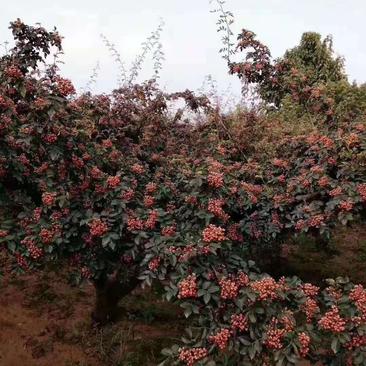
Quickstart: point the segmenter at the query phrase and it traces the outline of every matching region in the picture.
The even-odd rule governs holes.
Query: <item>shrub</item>
[[[61,77],[55,65],[47,65],[45,58],[53,48],[61,49],[60,36],[39,26],[31,27],[19,21],[11,23],[16,46],[0,60],[0,176],[2,212],[0,242],[14,259],[18,270],[30,270],[49,261],[66,260],[79,278],[92,281],[96,290],[95,320],[102,323],[113,318],[119,300],[141,283],[150,284],[156,279],[166,284],[166,299],[179,302],[194,326],[185,348],[166,351],[168,362],[182,361],[189,365],[199,362],[214,362],[294,364],[300,358],[332,364],[350,362],[362,365],[365,361],[364,289],[343,279],[332,280],[323,292],[297,279],[275,279],[259,273],[252,261],[253,253],[263,248],[275,248],[286,236],[308,231],[329,236],[331,228],[363,217],[366,199],[365,162],[365,125],[362,119],[340,122],[341,130],[318,124],[310,134],[280,133],[271,142],[271,154],[262,155],[264,141],[270,141],[272,114],[265,115],[251,111],[246,116],[246,121],[258,121],[266,127],[266,132],[257,135],[257,140],[248,142],[250,157],[237,144],[236,136],[241,136],[240,125],[227,123],[230,117],[218,114],[204,97],[197,97],[190,91],[168,95],[159,90],[154,81],[124,86],[108,95],[76,94],[72,82]],[[168,102],[182,97],[191,110],[204,110],[208,120],[202,124],[186,124],[167,110]],[[271,69],[268,51],[249,34],[240,37],[240,47],[254,46],[256,54],[250,57],[264,57],[267,66],[252,77],[260,84],[266,77],[266,68]]]

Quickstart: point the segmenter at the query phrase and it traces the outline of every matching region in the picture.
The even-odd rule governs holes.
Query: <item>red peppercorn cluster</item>
[[[82,158],[84,161],[88,161],[92,160],[92,158],[90,154],[88,153],[83,153]]]
[[[25,154],[21,154],[18,159],[20,163],[21,161],[21,163],[26,166],[30,164],[30,162],[28,158],[27,158]]]
[[[216,160],[209,158],[210,164],[209,171],[223,171],[225,168],[225,166],[220,162]],[[201,160],[197,159],[196,158],[195,163],[199,164]]]
[[[6,68],[5,73],[8,77],[15,79],[21,79],[23,77],[23,73],[22,72],[17,66],[13,65]]]
[[[266,300],[273,300],[277,298],[277,291],[279,288],[278,284],[276,282],[273,278],[269,277],[268,277],[263,278],[263,279],[251,282],[250,286],[253,290],[259,294],[259,299],[263,301]]]
[[[260,185],[257,185],[246,182],[241,182],[240,186],[245,192],[252,195],[256,197],[260,195],[262,193],[263,189]]]
[[[276,208],[282,204],[288,204],[292,202],[293,200],[293,199],[290,194],[277,194],[273,196],[273,200],[276,206],[275,206]]]
[[[89,279],[92,277],[92,274],[90,270],[86,267],[82,267],[80,273],[82,277],[82,278]]]
[[[97,194],[104,195],[107,191],[107,189],[103,186],[99,184],[96,184],[95,187],[95,191]]]
[[[179,251],[180,253],[178,260],[180,262],[185,262],[196,255],[197,251],[194,245],[190,244],[186,246],[181,250]]]
[[[56,193],[54,193],[46,192],[42,194],[42,200],[43,204],[47,206],[51,206],[55,203]]]
[[[36,244],[30,244],[28,247],[28,251],[31,258],[35,260],[36,260],[42,257],[43,255],[43,250],[35,245]]]
[[[272,224],[278,227],[279,228],[283,228],[284,225],[281,222],[281,220],[279,214],[277,212],[273,212],[271,216],[272,220]]]
[[[90,228],[90,232],[92,236],[99,237],[103,236],[108,230],[108,225],[100,219],[94,219],[88,224]]]
[[[351,350],[366,346],[366,336],[364,335],[356,335],[352,337],[351,341],[348,342],[346,346],[347,349],[351,351]]]
[[[195,205],[197,204],[198,200],[196,196],[186,196],[185,198],[185,202],[188,204]]]
[[[146,194],[151,194],[155,193],[158,187],[156,183],[152,182],[150,182],[146,185],[145,190]]]
[[[343,192],[342,188],[340,187],[336,187],[338,188],[335,188],[329,192],[329,195],[333,197],[340,196]]]
[[[207,357],[208,353],[208,352],[206,348],[192,348],[190,349],[184,348],[179,350],[179,359],[181,362],[185,362],[187,366],[193,366],[199,361]]]
[[[330,138],[326,136],[320,136],[318,140],[318,142],[322,144],[328,149],[332,148],[334,145],[334,141]]]
[[[284,330],[288,333],[293,331],[295,327],[295,321],[294,317],[293,312],[289,310],[285,310],[280,319],[279,318],[279,322],[282,326]]]
[[[351,291],[349,296],[350,300],[354,301],[355,304],[358,310],[361,314],[361,318],[363,322],[366,322],[366,291],[362,285],[356,285]]]
[[[58,91],[61,95],[65,97],[69,95],[75,94],[75,89],[71,81],[67,79],[59,77],[56,80],[56,86]]]
[[[311,172],[315,174],[323,174],[324,170],[321,166],[317,165],[313,166],[310,169]]]
[[[220,242],[226,240],[225,233],[225,229],[220,227],[218,227],[212,224],[211,224],[203,230],[203,241],[208,243],[211,242]]]
[[[172,246],[166,249],[167,253],[173,254],[177,256],[179,262],[185,262],[187,261],[194,256],[198,254],[202,254],[207,253],[207,251],[205,247],[201,248],[197,248],[194,244],[189,244],[182,248],[178,247]]]
[[[239,290],[239,287],[236,281],[231,279],[226,278],[222,278],[219,282],[219,284],[221,288],[221,292],[220,294],[221,298],[227,300],[227,299],[231,299],[232,300],[237,298]]]
[[[121,180],[119,176],[109,176],[107,179],[107,185],[108,187],[113,189],[119,186],[121,182]]]
[[[302,332],[298,334],[298,337],[300,345],[299,354],[300,352],[301,357],[306,357],[309,352],[310,348],[310,343],[311,339],[309,335],[307,333],[303,332]]]
[[[0,95],[0,108],[3,108],[4,109],[9,107],[10,105],[10,101],[6,99],[5,98],[5,97]]]
[[[250,280],[247,274],[243,272],[239,272],[236,278],[236,280],[240,287],[245,287],[249,284]]]
[[[339,206],[342,211],[344,211],[348,212],[352,210],[354,206],[354,202],[353,202],[350,200],[344,200],[339,203]]]
[[[302,219],[301,219],[297,221],[295,225],[295,229],[299,231],[303,230],[306,226],[306,221]]]
[[[128,189],[124,192],[122,193],[121,198],[126,201],[128,202],[129,201],[133,199],[135,195],[135,191],[132,189],[130,188]]]
[[[90,185],[90,181],[89,180],[85,180],[80,184],[79,188],[80,186],[80,190],[84,192],[85,191],[88,189],[89,189]],[[89,207],[91,207],[90,205]]]
[[[304,283],[301,287],[302,291],[304,292],[306,296],[310,297],[314,297],[318,295],[320,288],[316,286],[309,283]]]
[[[358,134],[354,133],[350,133],[346,138],[345,140],[346,144],[350,147],[353,147],[359,144],[360,142],[360,140]]]
[[[306,316],[307,323],[310,323],[313,319],[316,313],[318,313],[320,309],[316,301],[316,300],[313,299],[308,297],[302,307],[302,310],[305,312]]]
[[[4,238],[4,237],[8,236],[8,231],[6,230],[0,230],[0,238]]]
[[[43,98],[39,97],[37,98],[36,98],[34,102],[34,106],[37,110],[41,110],[45,108],[47,105],[48,107],[49,102]]]
[[[144,173],[144,171],[145,171],[143,166],[139,164],[135,163],[137,164],[132,165],[131,167],[131,171],[136,174],[140,175]]]
[[[278,182],[282,184],[284,184],[286,181],[286,176],[284,174],[280,174],[282,175],[278,176]]]
[[[169,226],[163,227],[161,232],[163,236],[167,237],[171,237],[175,236],[176,232],[176,226],[174,225]]]
[[[157,271],[157,269],[158,269],[160,265],[161,259],[160,257],[156,257],[154,258],[149,262],[148,266],[149,270],[153,271]]]
[[[324,316],[320,319],[318,323],[320,328],[334,333],[340,333],[345,331],[345,327],[346,323],[344,319],[340,316],[339,311],[339,310],[336,306],[332,306],[331,310],[330,310],[324,314]]]
[[[327,291],[328,296],[332,298],[332,300],[337,302],[338,301],[340,300],[343,294],[342,295],[342,291],[339,290],[332,286],[330,286],[325,289],[326,293]]]
[[[303,188],[309,188],[311,185],[310,181],[306,178],[302,178],[304,179],[301,179],[300,183]]]
[[[230,192],[232,196],[234,196],[238,193],[239,189],[237,185],[234,185],[230,187]]]
[[[54,236],[54,232],[55,231],[44,228],[42,228],[39,235],[41,239],[42,242],[46,244],[50,244],[53,240]]]
[[[283,337],[284,337],[286,333],[285,329],[280,329],[276,327],[278,323],[277,319],[273,318],[270,324],[266,333],[265,338],[264,344],[267,348],[275,350],[279,350],[283,348]]]
[[[223,328],[225,329],[222,329],[215,335],[209,337],[209,341],[215,344],[219,349],[223,350],[226,348],[231,337],[231,333],[229,329]]]
[[[287,169],[289,168],[289,164],[286,160],[275,158],[272,163],[273,163],[273,165],[280,168]]]
[[[224,183],[224,177],[223,173],[217,172],[210,172],[207,178],[208,185],[214,188],[218,188],[216,189],[223,187]]]
[[[210,199],[208,203],[208,211],[225,222],[231,217],[226,213],[225,212],[222,207],[223,206],[225,205],[225,201],[222,199]]]
[[[27,270],[29,267],[27,262],[25,258],[25,257],[18,253],[16,253],[16,259],[18,266],[24,270]]]
[[[178,248],[174,246],[171,246],[166,249],[166,250],[168,253],[175,254],[179,254],[181,252],[180,248]]]
[[[228,229],[227,235],[230,240],[239,242],[243,242],[244,238],[242,234],[240,232],[240,225],[238,224],[233,224],[229,226]]]
[[[21,242],[21,244],[25,245],[28,250],[29,254],[31,258],[36,260],[42,257],[43,255],[43,250],[36,245],[34,240],[28,237],[25,237]]]
[[[221,154],[219,155],[225,156],[227,152],[227,149],[226,148],[222,146],[218,146],[217,149],[217,151]]]
[[[234,330],[238,330],[242,332],[247,331],[249,328],[249,323],[247,317],[243,314],[233,314],[231,317],[231,328]]]
[[[152,207],[155,203],[155,200],[153,196],[147,195],[144,198],[144,206],[150,208],[148,207]]]
[[[118,162],[116,161],[121,157],[121,153],[117,150],[113,150],[113,152],[112,150],[108,156],[109,159],[114,162]]]
[[[136,231],[143,230],[144,228],[144,224],[143,220],[136,218],[129,218],[127,222],[127,230],[130,231]]]
[[[366,130],[366,128],[364,124],[360,123],[356,125],[355,124],[355,129],[360,132],[365,132]]]
[[[329,178],[326,176],[324,176],[320,178],[318,182],[319,186],[324,188],[325,187],[329,185],[330,183]]]
[[[366,183],[362,183],[357,186],[357,190],[361,197],[362,201],[366,202]]]
[[[49,164],[45,162],[46,163],[41,163],[43,164],[39,167],[35,169],[35,173],[39,174],[43,174],[49,167]]]
[[[151,210],[147,219],[144,224],[145,228],[150,229],[152,229],[151,230],[155,228],[157,224],[159,216],[159,214],[157,210]]]
[[[7,116],[4,116],[0,117],[0,132],[1,132],[6,129],[12,124],[12,120]],[[0,103],[0,109],[1,107],[1,101]],[[25,131],[23,130],[21,131],[25,133]]]
[[[50,134],[48,134],[43,137],[43,139],[46,143],[51,144],[55,143],[56,142],[58,138],[56,137],[58,136],[52,133]]]
[[[101,178],[103,174],[101,170],[96,166],[93,166],[90,171],[90,174],[93,179],[99,179]]]
[[[74,155],[72,157],[72,162],[74,166],[78,169],[82,169],[83,168],[85,164],[83,160],[80,158]]]
[[[114,147],[113,146],[113,142],[109,139],[106,139],[102,140],[101,144],[103,148],[107,148],[106,149]]]
[[[286,277],[282,276],[281,276],[278,281],[278,287],[279,291],[286,292],[290,290],[290,287],[286,281]]]
[[[308,225],[311,227],[315,227],[319,228],[324,222],[324,215],[320,214],[319,214],[312,217],[308,220]]]
[[[182,299],[187,298],[196,298],[197,296],[198,290],[197,283],[197,279],[195,274],[191,274],[193,275],[190,275],[179,283],[178,286],[179,289],[178,298]]]

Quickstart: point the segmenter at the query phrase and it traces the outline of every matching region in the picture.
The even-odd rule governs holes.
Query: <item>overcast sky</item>
[[[63,74],[72,79],[77,87],[84,87],[93,68],[99,60],[100,68],[98,80],[94,88],[95,92],[108,91],[116,86],[117,67],[111,58],[100,37],[101,33],[105,34],[110,41],[114,43],[128,65],[140,49],[140,45],[151,31],[155,29],[161,17],[165,21],[162,42],[166,58],[161,76],[161,84],[169,90],[195,89],[199,88],[205,75],[210,74],[218,81],[220,90],[225,90],[230,84],[234,93],[239,92],[240,87],[235,77],[228,76],[225,61],[221,59],[218,50],[221,46],[220,35],[216,33],[216,15],[209,12],[213,7],[208,0],[67,0],[60,1],[44,0],[18,0],[10,1],[0,0],[7,4],[1,6],[0,21],[0,43],[11,38],[8,28],[8,22],[19,17],[28,24],[40,22],[47,27],[56,26],[64,38]],[[346,58],[346,70],[351,80],[365,81],[364,69],[366,64],[366,43],[363,39],[366,35],[366,1],[362,0],[227,0],[226,8],[234,13],[235,21],[233,28],[235,34],[244,28],[254,31],[262,42],[268,45],[275,57],[282,55],[286,49],[296,45],[304,31],[316,31],[324,35],[333,34],[335,51]],[[142,76],[149,77],[152,73],[151,64],[147,63]]]

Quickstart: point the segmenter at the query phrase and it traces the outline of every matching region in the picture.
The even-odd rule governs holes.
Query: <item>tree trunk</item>
[[[101,279],[94,281],[94,284],[96,292],[96,296],[95,307],[92,316],[93,320],[100,325],[103,325],[110,321],[114,320],[118,314],[118,304],[121,299],[135,289],[140,282],[137,278],[132,278],[127,282],[122,283],[115,278],[108,278],[106,279]]]

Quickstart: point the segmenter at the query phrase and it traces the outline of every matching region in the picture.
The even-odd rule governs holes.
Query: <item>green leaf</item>
[[[339,345],[339,341],[338,338],[334,338],[331,343],[331,348],[335,354],[338,352],[340,344]]]
[[[187,319],[192,313],[192,309],[191,308],[187,308],[184,310],[184,314]]]
[[[210,293],[206,293],[203,298],[206,305],[207,304],[208,304],[211,298],[211,297]]]

